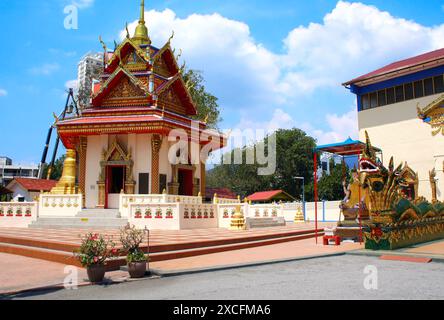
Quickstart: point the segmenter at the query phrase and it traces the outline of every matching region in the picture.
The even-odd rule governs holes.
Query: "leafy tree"
[[[330,175],[323,175],[320,180],[318,184],[319,199],[327,201],[336,201],[341,200],[345,197],[343,189],[342,182],[345,178],[348,182],[350,179],[350,171],[347,166],[343,166],[342,164],[335,164],[333,160],[330,163]]]
[[[298,198],[301,198],[302,190],[302,181],[296,179],[296,177],[304,177],[306,185],[306,197],[308,201],[312,197],[309,193],[313,178],[313,150],[316,144],[314,139],[300,129],[284,130],[282,129],[275,132],[276,138],[276,171],[273,175],[267,176],[259,176],[258,173],[259,164],[248,165],[244,164],[238,165],[218,165],[207,174],[207,186],[216,188],[223,187],[229,188],[240,195],[244,197],[255,192],[274,189],[281,189]],[[242,151],[243,158],[245,163],[246,155],[248,148],[243,148]],[[230,152],[231,157],[235,151]]]
[[[53,168],[51,174],[50,179],[53,180],[57,180],[57,181],[61,178],[63,169],[64,162],[66,157],[66,155],[62,155],[61,157],[56,160]],[[43,178],[46,179],[49,167],[50,166],[46,166],[43,172]]]
[[[204,83],[205,82],[203,77],[202,72],[190,69],[189,69],[184,72],[183,76],[184,80],[193,100],[195,103],[197,108],[198,114],[195,118],[197,120],[206,121],[209,128],[217,128],[218,124],[222,120],[220,116],[220,112],[217,98],[206,90]]]

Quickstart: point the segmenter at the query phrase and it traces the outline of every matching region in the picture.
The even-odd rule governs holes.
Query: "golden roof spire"
[[[136,28],[135,33],[133,39],[134,42],[140,45],[147,44],[151,44],[151,40],[149,38],[148,33],[148,29],[145,24],[145,20],[144,18],[145,14],[145,9],[144,0],[141,0],[141,9],[139,23],[137,27]]]

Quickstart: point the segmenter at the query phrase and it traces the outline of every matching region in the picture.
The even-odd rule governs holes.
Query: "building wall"
[[[102,150],[108,148],[108,135],[103,135],[101,136],[89,136],[88,141],[86,163],[86,189],[85,200],[87,208],[95,208],[98,203],[98,189],[97,182],[99,178],[100,170],[100,165]]]
[[[22,198],[22,196],[25,200],[25,202],[32,202],[33,200],[30,193],[20,185],[18,183],[14,183],[14,186],[9,190],[13,192],[12,197],[12,199],[14,202],[18,202],[19,198]]]
[[[394,157],[395,165],[406,161],[413,170],[419,174],[419,195],[431,200],[431,189],[429,179],[429,171],[435,168],[437,174],[438,198],[444,201],[444,179],[443,172],[444,150],[444,137],[440,135],[433,137],[431,133],[431,127],[419,119],[417,115],[417,110],[418,102],[421,109],[437,98],[440,95],[434,95],[426,97],[385,106],[359,112],[358,116],[359,122],[359,129],[360,139],[365,141],[365,129],[369,133],[371,141],[373,145],[382,149],[384,166],[387,166],[392,156]]]

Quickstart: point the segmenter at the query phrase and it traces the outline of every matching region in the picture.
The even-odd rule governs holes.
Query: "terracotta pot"
[[[92,265],[94,266],[87,267],[87,272],[89,281],[92,283],[98,283],[103,282],[103,281],[105,274],[105,266],[103,265]]]
[[[134,263],[129,263],[128,266],[128,270],[130,277],[134,279],[138,278],[142,278],[145,276],[147,269],[147,262],[136,262]]]

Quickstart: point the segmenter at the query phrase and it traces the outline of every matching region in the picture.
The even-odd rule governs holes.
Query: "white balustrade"
[[[34,221],[36,221],[38,216],[38,202],[25,202],[21,203],[17,202],[0,202],[0,227],[5,227],[26,228]]]
[[[164,194],[154,195],[134,195],[120,194],[120,202],[119,209],[122,217],[130,217],[129,206],[133,204],[139,205],[146,204],[162,204],[173,203],[196,204],[202,204],[203,200],[202,197],[181,196]]]
[[[82,209],[82,198],[83,198],[81,194],[71,195],[61,195],[45,194],[41,194],[39,204],[39,217],[75,217]]]

